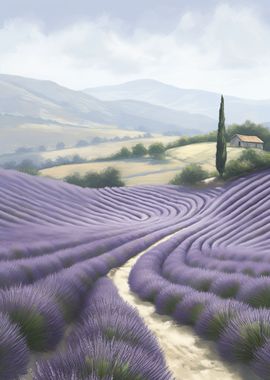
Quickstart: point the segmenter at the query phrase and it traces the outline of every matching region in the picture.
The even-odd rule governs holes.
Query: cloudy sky
[[[269,0],[241,0],[236,1],[200,0],[53,0],[10,0],[1,5],[0,20],[0,72],[56,81],[61,84],[76,89],[122,82],[142,78],[151,78],[185,88],[198,88],[233,95],[261,99],[270,97],[270,21]]]

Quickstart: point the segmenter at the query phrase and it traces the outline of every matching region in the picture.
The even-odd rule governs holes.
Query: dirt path
[[[113,280],[119,291],[119,294],[131,305],[137,308],[138,312],[152,332],[156,335],[165,354],[167,364],[174,376],[176,380],[260,380],[247,369],[243,369],[236,366],[230,366],[222,362],[215,350],[215,346],[201,339],[194,333],[192,329],[185,326],[178,325],[169,318],[165,316],[161,316],[155,312],[154,306],[150,303],[142,301],[133,293],[130,290],[128,284],[128,278],[131,268],[139,257],[147,251],[147,250],[136,257],[131,259],[124,265],[118,269],[110,272],[109,277]],[[169,238],[168,237],[159,241],[156,245]]]
[[[184,326],[177,325],[173,320],[168,317],[157,314],[154,307],[151,303],[141,301],[136,295],[129,290],[128,281],[128,277],[131,269],[137,259],[147,251],[147,250],[135,257],[131,259],[124,265],[118,269],[114,269],[109,273],[109,277],[113,280],[119,291],[120,296],[137,309],[140,315],[145,321],[146,324],[155,335],[164,351],[167,364],[174,376],[175,380],[259,380],[259,378],[246,369],[241,368],[237,366],[230,366],[220,360],[215,350],[215,346],[208,343],[198,337],[191,328]],[[32,369],[34,366],[35,360],[39,358],[33,355],[29,368],[29,372],[26,376],[22,376],[19,380],[33,380]],[[161,240],[149,248],[148,250],[159,244],[171,237],[173,234]]]

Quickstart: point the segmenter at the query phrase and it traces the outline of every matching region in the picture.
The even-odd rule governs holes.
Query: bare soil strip
[[[247,369],[229,365],[220,359],[214,345],[199,338],[190,327],[177,325],[173,320],[168,317],[159,315],[155,311],[153,304],[140,300],[135,294],[130,291],[128,283],[128,278],[130,271],[136,260],[148,250],[161,243],[172,236],[172,234],[156,243],[141,254],[131,259],[123,266],[110,272],[109,276],[117,287],[120,294],[124,300],[137,309],[140,315],[144,320],[149,329],[155,334],[164,352],[167,364],[176,380],[258,380],[260,379]]]

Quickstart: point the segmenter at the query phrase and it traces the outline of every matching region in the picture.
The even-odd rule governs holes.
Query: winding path
[[[133,293],[129,290],[128,280],[129,274],[132,267],[138,259],[141,256],[149,250],[167,240],[175,234],[172,234],[160,240],[149,248],[130,260],[123,266],[113,270],[109,274],[109,276],[117,287],[120,295],[124,300],[137,309],[140,315],[145,321],[150,330],[155,334],[164,352],[167,364],[174,376],[175,380],[259,380],[254,373],[250,373],[248,369],[230,365],[221,361],[215,349],[214,345],[201,339],[195,334],[191,328],[176,324],[173,320],[168,317],[157,314],[152,303],[142,301]]]

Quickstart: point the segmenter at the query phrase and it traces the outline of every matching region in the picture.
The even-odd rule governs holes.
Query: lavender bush
[[[179,322],[193,325],[200,336],[217,341],[221,355],[231,361],[240,360],[250,364],[264,378],[270,377],[267,361],[269,357],[269,288],[270,265],[269,248],[270,240],[269,229],[270,171],[266,170],[230,183],[223,188],[191,190],[173,186],[149,186],[121,188],[83,189],[64,183],[43,178],[36,178],[10,171],[0,171],[0,262],[0,306],[9,322],[10,341],[2,334],[7,356],[3,356],[3,367],[7,374],[12,370],[9,353],[18,351],[18,372],[13,372],[14,378],[25,371],[29,357],[27,350],[43,351],[54,350],[61,341],[67,344],[66,348],[54,353],[49,361],[39,361],[35,375],[37,379],[99,379],[123,378],[164,379],[170,378],[159,347],[136,313],[120,300],[115,288],[106,280],[97,280],[139,253],[150,248],[136,263],[129,276],[130,288],[143,299],[154,303],[159,313],[168,314]],[[75,326],[66,340],[62,341],[64,334],[71,321]],[[153,247],[152,245],[173,233],[167,240]],[[112,365],[116,357],[120,364]],[[149,357],[149,361],[142,360],[143,356]]]
[[[126,304],[119,296],[116,289],[110,280],[103,278],[97,281],[86,302],[85,307],[78,322],[67,341],[68,347],[65,353],[58,353],[50,360],[38,362],[34,379],[38,380],[47,379],[51,376],[55,379],[69,379],[76,378],[87,379],[94,375],[98,379],[106,378],[128,379],[170,380],[172,378],[166,367],[163,355],[156,340],[147,328],[135,310]]]

